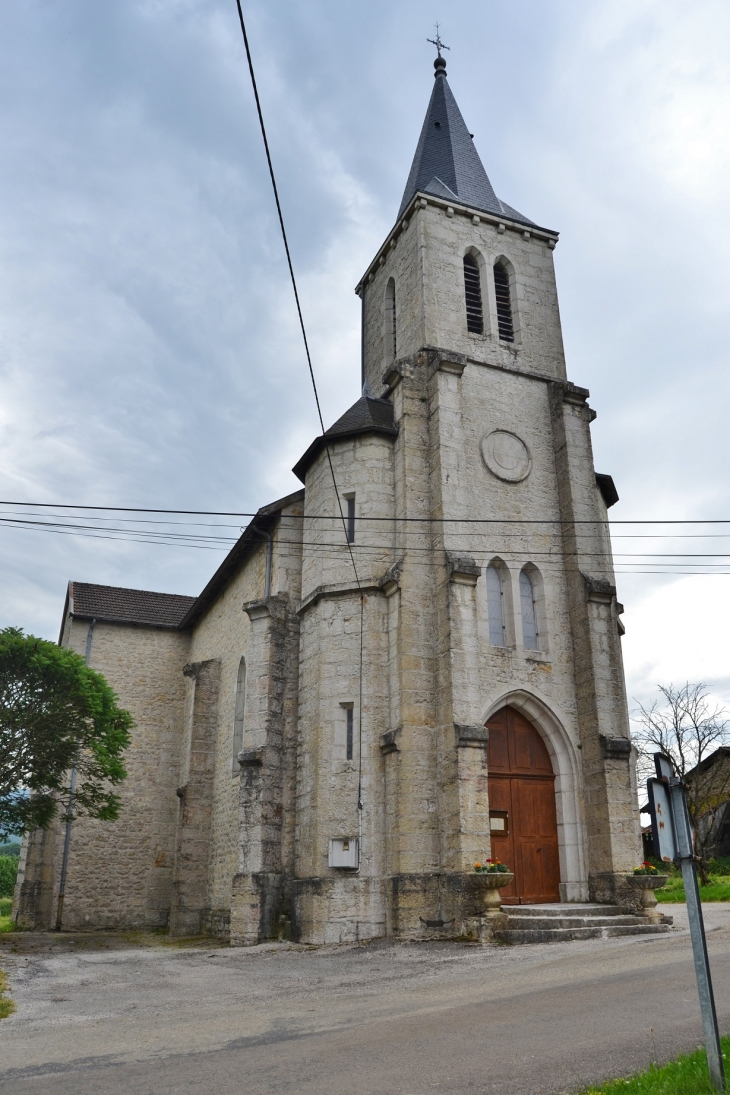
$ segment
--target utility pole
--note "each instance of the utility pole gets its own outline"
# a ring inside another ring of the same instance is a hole
[[[688,809],[684,784],[675,774],[672,761],[660,752],[654,755],[657,777],[647,780],[655,850],[664,862],[679,862],[683,878],[699,999],[704,1032],[709,1073],[712,1085],[717,1091],[726,1092],[722,1052],[711,978],[694,851],[694,836]]]

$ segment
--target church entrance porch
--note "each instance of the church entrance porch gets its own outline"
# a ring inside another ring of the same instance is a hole
[[[492,856],[505,862],[515,874],[512,883],[502,891],[502,903],[506,905],[560,902],[560,875],[555,790],[555,775],[547,748],[539,734],[529,721],[514,708],[505,706],[488,720],[488,786]]]

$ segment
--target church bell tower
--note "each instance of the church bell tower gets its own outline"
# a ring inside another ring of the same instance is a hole
[[[593,469],[588,392],[567,380],[553,260],[558,233],[533,221],[497,197],[449,86],[439,50],[433,90],[395,224],[357,286],[363,309],[363,397],[328,432],[328,454],[319,438],[295,468],[306,487],[300,651],[300,744],[306,763],[298,776],[296,916],[306,938],[349,935],[429,935],[423,924],[452,924],[454,933],[477,931],[484,902],[473,864],[496,854],[516,876],[502,896],[507,903],[578,902],[632,903],[629,874],[640,858],[637,801],[620,644],[622,607],[617,600],[606,511],[618,499],[612,480]],[[346,554],[322,556],[316,514],[337,513],[329,458],[351,527],[359,584]],[[357,870],[349,874],[324,859],[329,837],[358,840]],[[356,740],[355,767],[330,743]],[[362,649],[357,625],[362,602]]]

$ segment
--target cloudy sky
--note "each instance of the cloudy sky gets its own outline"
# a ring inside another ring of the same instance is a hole
[[[246,0],[244,7],[327,423],[359,396],[359,303],[352,289],[394,220],[432,85],[433,23],[441,19],[451,84],[497,193],[529,216],[562,232],[556,256],[569,377],[591,391],[597,469],[614,475],[622,500],[611,512],[616,519],[730,519],[727,444],[730,240],[730,7],[721,0],[451,0],[448,5],[430,0]],[[238,27],[235,0],[0,0],[0,498],[6,501],[250,511],[298,487],[289,469],[318,431]],[[631,697],[647,698],[657,682],[704,679],[730,703],[730,557],[730,524],[677,527],[616,527],[615,552],[704,553],[702,564],[664,555],[650,564],[620,561],[619,595],[626,605],[625,652]],[[68,578],[197,594],[222,557],[221,549],[118,541],[99,519],[95,538],[0,525],[0,623],[56,637]]]

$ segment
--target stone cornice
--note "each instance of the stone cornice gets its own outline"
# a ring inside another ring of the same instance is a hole
[[[329,585],[322,585],[317,587],[303,599],[297,613],[301,615],[321,600],[371,593],[383,593],[380,583],[371,579],[365,579],[359,585],[351,583],[340,583]]]
[[[359,282],[355,289],[356,295],[361,295],[365,284],[374,274],[377,267],[383,263],[386,252],[396,246],[398,237],[407,230],[412,219],[422,209],[431,206],[444,210],[448,216],[465,216],[475,224],[482,222],[497,227],[498,231],[515,231],[525,238],[533,237],[543,241],[553,250],[558,241],[559,233],[534,225],[528,225],[513,220],[507,215],[499,216],[469,207],[456,201],[450,201],[422,192],[417,192],[401,217],[397,220]]]
[[[472,586],[476,585],[482,570],[470,555],[446,551],[446,558],[449,581],[453,583]]]

